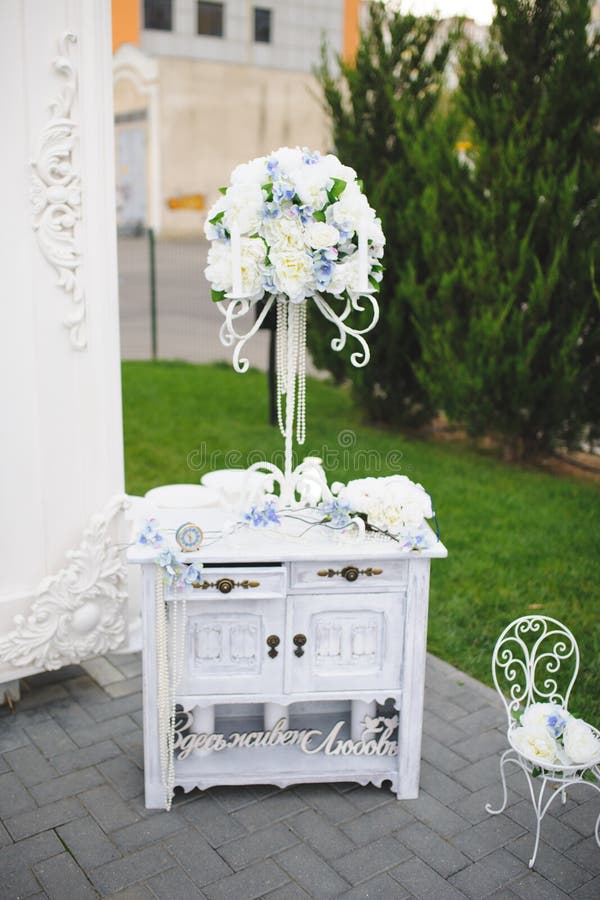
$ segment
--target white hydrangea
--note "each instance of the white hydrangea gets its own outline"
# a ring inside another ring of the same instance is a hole
[[[258,184],[242,182],[232,186],[228,191],[226,197],[226,208],[223,219],[224,225],[229,231],[233,225],[237,225],[242,235],[251,235],[257,232],[261,224],[264,199],[262,189]]]

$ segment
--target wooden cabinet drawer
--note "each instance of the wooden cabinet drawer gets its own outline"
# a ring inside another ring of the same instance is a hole
[[[400,588],[407,585],[409,561],[388,558],[380,560],[354,560],[349,556],[347,561],[323,562],[291,562],[290,589],[300,591],[311,590],[324,591],[376,591],[389,588]]]
[[[245,597],[257,599],[267,599],[285,596],[286,574],[284,568],[279,566],[211,567],[205,566],[202,570],[202,581],[184,588],[187,598],[196,600],[220,598],[224,600]],[[181,596],[180,589],[175,589],[168,592],[168,596]]]

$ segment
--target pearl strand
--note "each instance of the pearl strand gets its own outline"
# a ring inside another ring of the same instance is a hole
[[[296,418],[296,435],[298,444],[303,445],[305,441],[306,433],[306,342],[307,320],[307,305],[305,300],[300,306],[298,310],[298,317],[297,350],[298,355],[297,366],[297,395]]]
[[[165,791],[165,806],[167,811],[171,809],[175,783],[174,749],[176,717],[176,701],[177,689],[184,671],[185,657],[186,601],[185,593],[180,597],[173,597],[167,606],[164,596],[164,584],[162,571],[157,571],[155,586],[156,612],[156,633],[158,689],[159,739],[161,774],[162,781]]]
[[[280,433],[285,437],[285,426],[282,405],[283,407],[282,398],[286,391],[286,379],[285,379],[287,356],[287,302],[279,296],[276,298],[277,310],[276,333],[276,385],[277,417]]]

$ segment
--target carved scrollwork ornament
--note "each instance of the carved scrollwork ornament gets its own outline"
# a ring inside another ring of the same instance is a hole
[[[78,549],[67,553],[70,564],[55,575],[44,579],[37,589],[27,615],[14,616],[15,629],[0,642],[0,659],[16,666],[33,666],[50,670],[117,649],[126,639],[125,603],[127,594],[125,588],[126,574],[119,547],[113,541],[109,532],[113,521],[129,502],[123,495],[112,500],[103,512],[93,516]]]
[[[69,45],[77,42],[77,37],[69,32],[59,41],[59,52],[51,65],[64,79],[63,87],[50,104],[50,120],[41,133],[31,166],[30,191],[34,231],[43,256],[58,274],[58,284],[70,298],[70,308],[62,322],[68,329],[72,348],[83,350],[87,346],[85,301],[81,273],[82,257],[78,239],[78,224],[82,216],[81,195],[81,181],[78,156],[79,143],[78,126],[73,114],[73,107],[77,97],[78,88],[76,67],[69,56]]]

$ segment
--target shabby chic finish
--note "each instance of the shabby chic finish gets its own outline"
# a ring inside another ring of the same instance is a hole
[[[400,799],[418,796],[430,559],[444,557],[447,550],[432,536],[428,548],[418,553],[398,550],[393,541],[343,540],[326,534],[301,540],[248,533],[224,537],[199,552],[178,555],[180,562],[204,562],[202,582],[179,589],[156,583],[163,575],[153,560],[153,551],[136,545],[129,550],[129,561],[143,565],[144,726],[146,806],[165,807],[164,767],[172,764],[171,784],[188,791],[220,784],[275,784],[282,787],[299,782],[355,781],[380,786],[387,781]],[[254,731],[272,728],[283,718],[287,728],[319,728],[325,734],[343,718],[345,737],[357,739],[376,714],[375,704],[393,703],[398,715],[398,755],[392,756],[305,754],[296,746],[229,748],[219,753],[198,749],[181,760],[173,756],[172,741],[161,762],[160,688],[157,616],[175,617],[182,629],[182,646],[169,645],[170,662],[182,671],[170,701],[191,714],[196,732]],[[358,573],[358,577],[323,577],[328,571]]]

